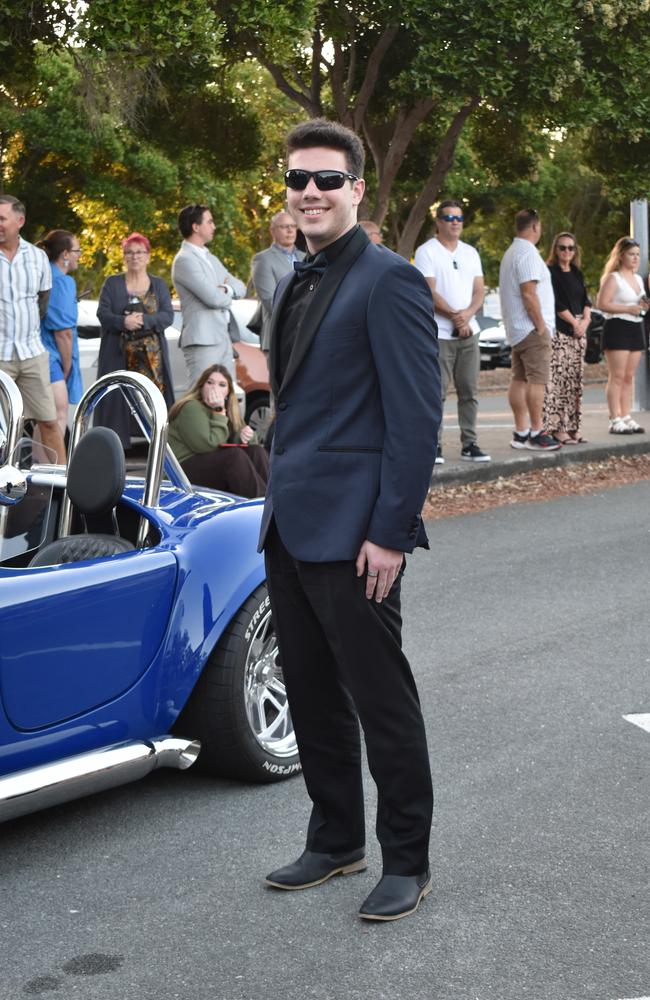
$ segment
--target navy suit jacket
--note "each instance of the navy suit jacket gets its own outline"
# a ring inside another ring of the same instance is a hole
[[[277,322],[296,275],[287,275],[277,287],[271,325],[270,376],[276,403],[276,422],[270,473],[260,535],[260,552],[273,516],[283,543],[294,558],[310,562],[355,560],[365,538],[386,548],[410,552],[418,545],[429,547],[420,514],[430,484],[441,416],[441,399],[436,326],[429,287],[417,269],[383,246],[372,244],[359,228],[333,263],[325,271],[302,322],[282,383],[278,382],[279,350]]]

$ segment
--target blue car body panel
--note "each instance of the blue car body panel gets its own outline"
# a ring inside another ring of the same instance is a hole
[[[245,599],[264,581],[263,559],[256,551],[262,505],[260,501],[241,501],[208,491],[189,494],[164,485],[155,511],[142,506],[142,481],[128,480],[122,504],[135,514],[145,514],[160,536],[154,547],[101,559],[44,568],[0,568],[0,776],[130,739],[145,739],[169,730],[187,701],[211,651]]]

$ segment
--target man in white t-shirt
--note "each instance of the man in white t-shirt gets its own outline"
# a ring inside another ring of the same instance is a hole
[[[459,239],[463,229],[463,213],[461,204],[454,200],[446,200],[439,205],[436,212],[437,235],[416,249],[414,264],[422,273],[430,287],[438,326],[439,356],[442,380],[442,397],[444,401],[449,383],[453,380],[458,399],[457,406],[461,440],[461,459],[476,462],[489,462],[491,457],[478,448],[476,426],[478,409],[477,388],[480,369],[479,328],[475,315],[482,305],[484,297],[484,281],[480,257],[474,248]],[[436,464],[443,463],[442,448],[439,442]]]
[[[550,272],[536,247],[542,232],[541,221],[535,209],[523,209],[515,215],[516,235],[501,261],[499,289],[503,322],[508,340],[512,348],[512,373],[508,397],[515,421],[515,429],[511,443],[512,448],[550,451],[561,447],[560,443],[545,433],[543,426],[543,408],[546,385],[550,382],[551,346],[555,322],[555,303]]]

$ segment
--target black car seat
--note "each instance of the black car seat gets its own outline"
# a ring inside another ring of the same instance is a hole
[[[129,541],[119,536],[115,507],[122,495],[126,477],[124,452],[118,435],[107,427],[98,427],[87,431],[77,444],[70,461],[67,474],[67,492],[73,506],[81,517],[84,533],[62,537],[50,543],[36,553],[29,565],[33,567],[53,565],[109,556],[134,550],[135,546]]]

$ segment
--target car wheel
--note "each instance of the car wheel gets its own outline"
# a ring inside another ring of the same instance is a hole
[[[256,433],[259,442],[264,443],[272,415],[271,411],[269,394],[262,392],[253,393],[246,398],[246,422]]]
[[[263,585],[255,590],[234,617],[209,658],[188,703],[175,728],[200,740],[202,746],[197,765],[213,774],[252,781],[273,782],[300,772],[301,768],[278,652],[267,587]]]

